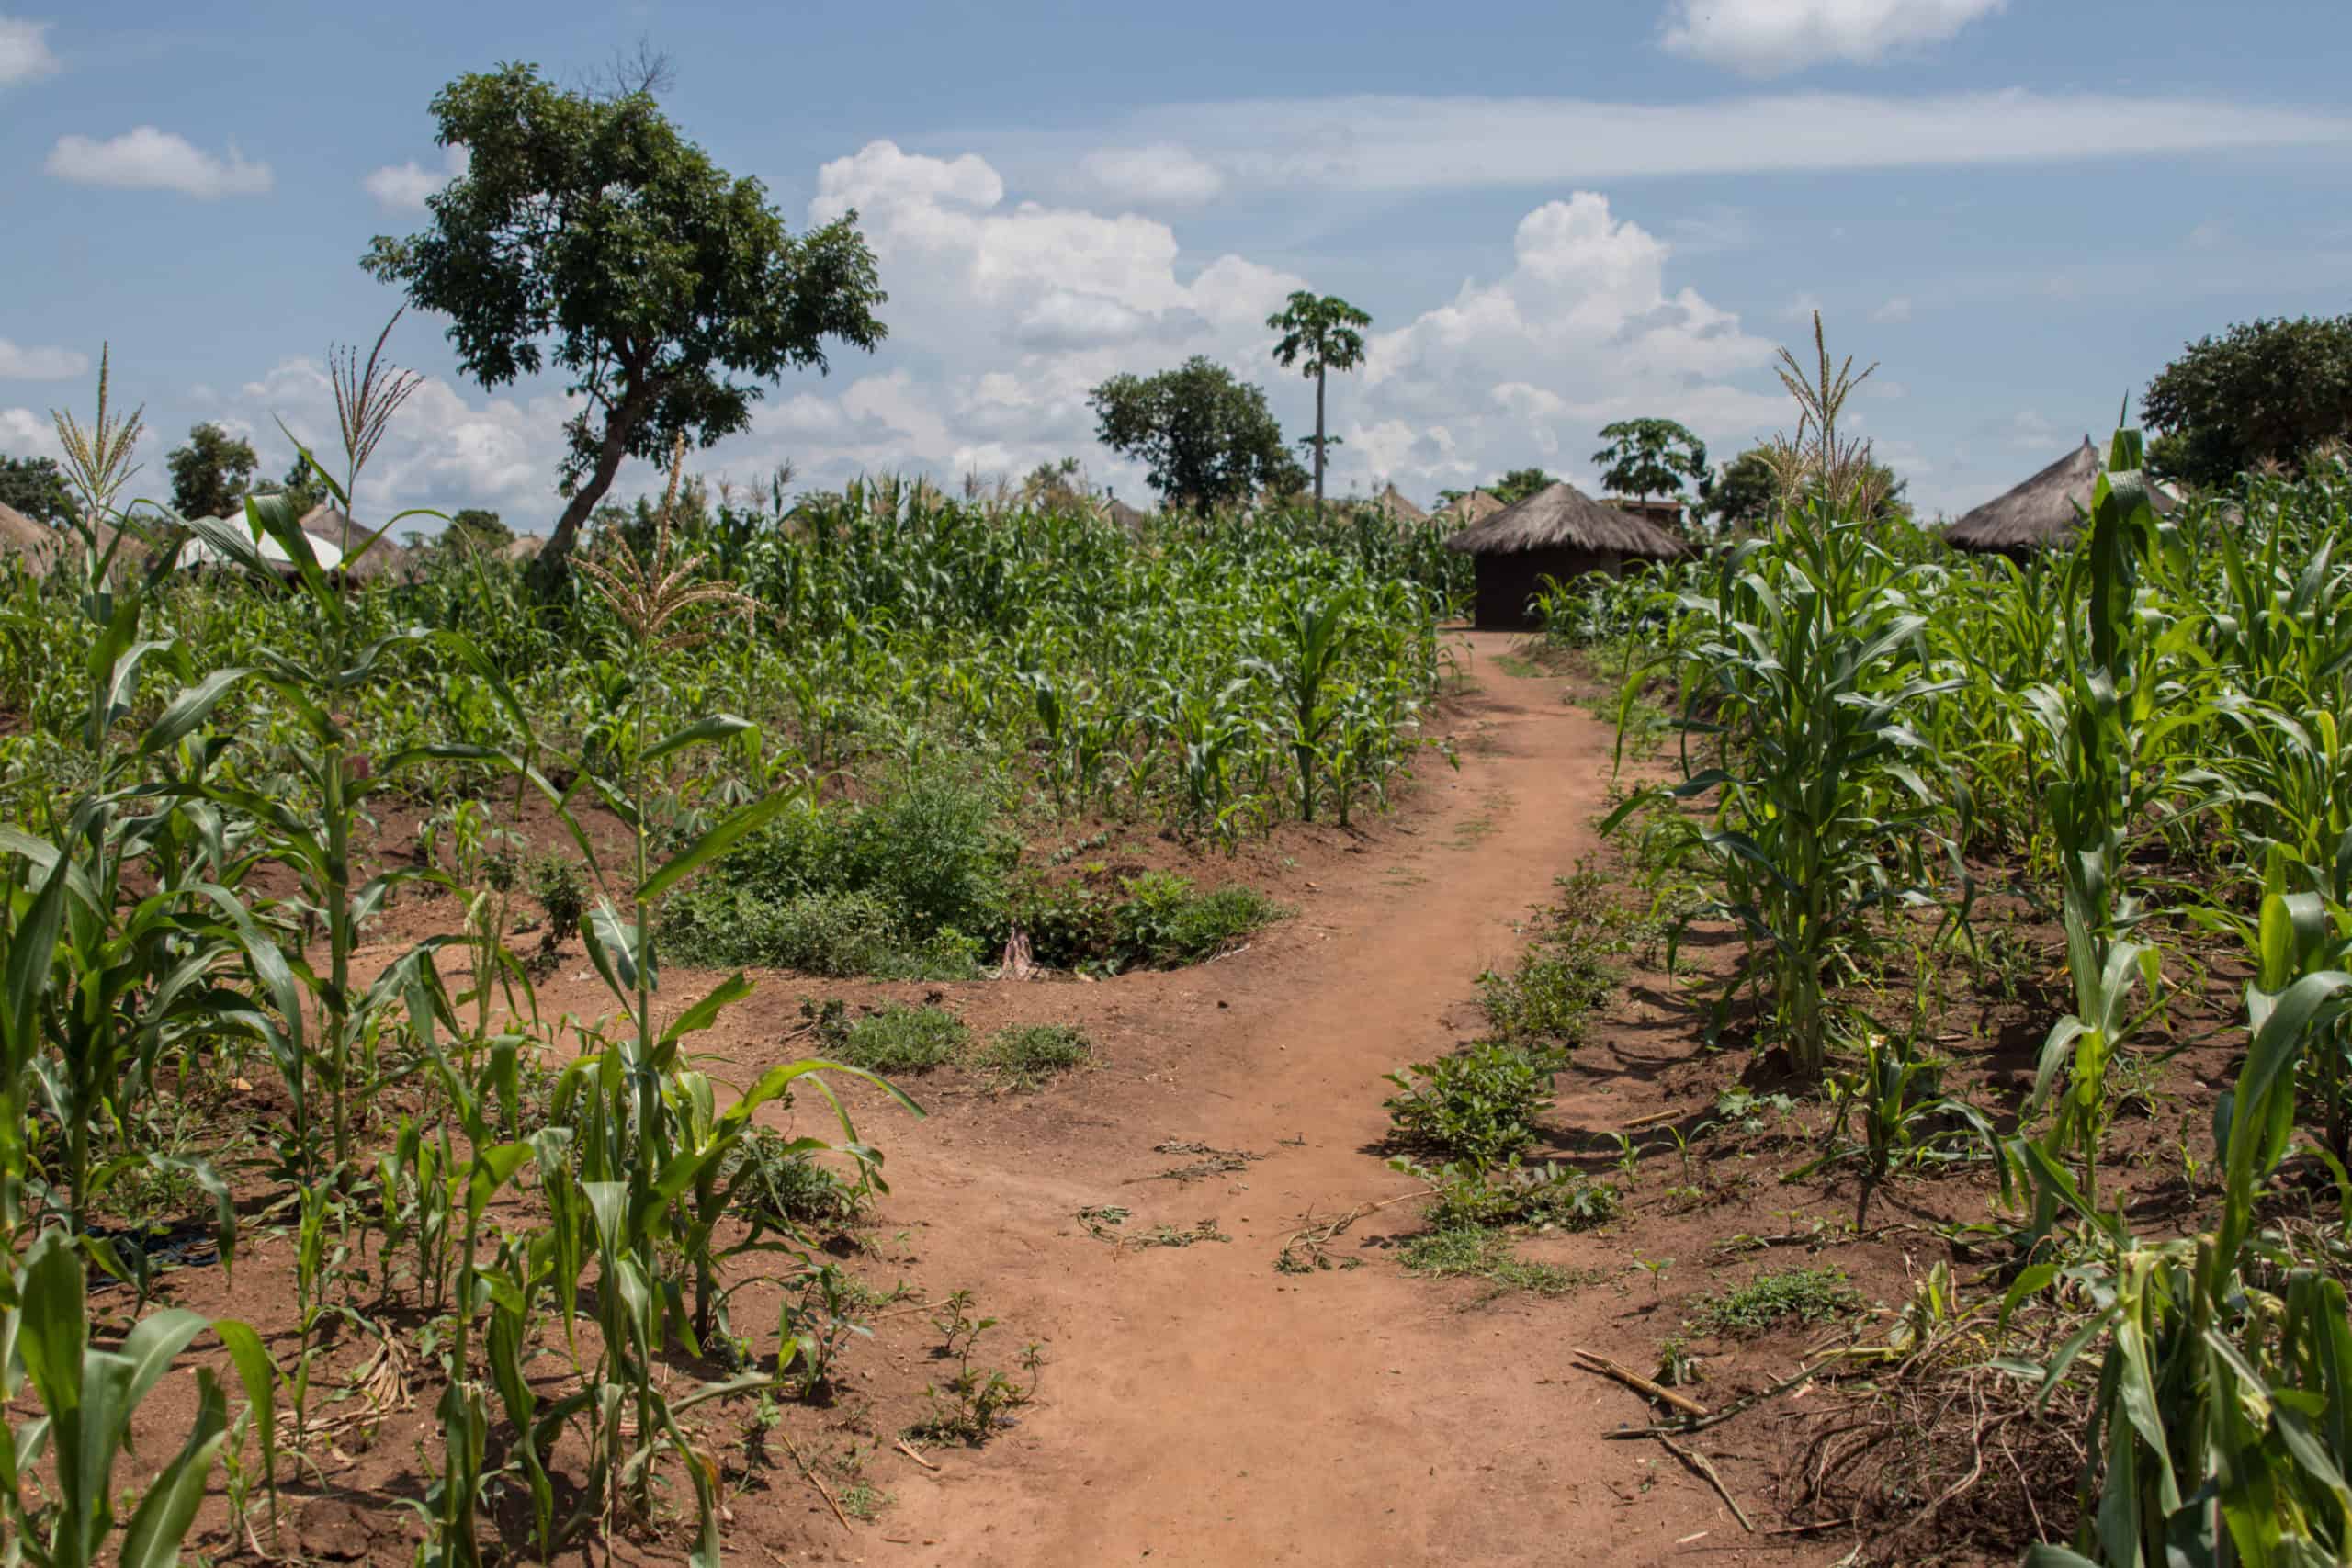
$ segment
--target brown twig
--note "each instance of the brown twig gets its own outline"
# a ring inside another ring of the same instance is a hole
[[[1688,1397],[1634,1372],[1611,1359],[1589,1350],[1579,1348],[1572,1351],[1585,1370],[1595,1371],[1611,1378],[1656,1401],[1670,1405],[1694,1417],[1703,1418],[1710,1414],[1704,1406]]]
[[[1746,1531],[1755,1534],[1756,1527],[1729,1491],[1712,1463],[1704,1455],[1683,1448],[1661,1433],[1656,1435],[1660,1445],[1703,1476],[1716,1492]]]
[[[788,1432],[778,1427],[778,1434],[797,1468],[826,1503],[845,1531],[854,1532],[854,1528],[831,1494],[795,1445]]]
[[[929,1471],[938,1472],[941,1468],[924,1459],[901,1438],[895,1442],[898,1450],[919,1465]]]
[[[1642,1427],[1623,1427],[1608,1431],[1602,1435],[1611,1439],[1636,1439],[1657,1436],[1688,1436],[1728,1420],[1810,1380],[1835,1363],[1834,1359],[1815,1363],[1778,1385],[1728,1406],[1712,1415],[1684,1422]]]

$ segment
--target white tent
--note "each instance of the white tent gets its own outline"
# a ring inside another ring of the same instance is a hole
[[[177,564],[182,570],[231,564],[225,555],[200,536],[190,538],[180,551]],[[312,532],[307,535],[317,564],[323,570],[333,571],[342,565],[343,552],[337,544]],[[291,558],[275,536],[265,532],[258,540],[259,554],[276,569],[289,575],[295,570]],[[243,513],[233,516],[218,520],[227,526],[245,531],[251,526]]]

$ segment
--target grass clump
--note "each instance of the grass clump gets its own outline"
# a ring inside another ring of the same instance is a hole
[[[1700,1297],[1692,1304],[1691,1326],[1702,1333],[1746,1337],[1789,1324],[1809,1325],[1853,1317],[1863,1312],[1864,1301],[1842,1269],[1831,1265],[1767,1272],[1733,1290]]]
[[[1533,1137],[1535,1114],[1552,1100],[1552,1077],[1566,1065],[1564,1053],[1490,1041],[1431,1062],[1419,1063],[1385,1077],[1401,1091],[1385,1101],[1397,1139],[1482,1169],[1510,1161]]]
[[[970,1031],[955,1015],[934,1007],[891,1004],[876,1012],[852,1021],[839,999],[827,1001],[821,1009],[804,998],[801,1014],[815,1026],[825,1057],[887,1076],[925,1072],[954,1062],[963,1055],[970,1041]]]
[[[1012,1026],[999,1032],[977,1055],[975,1064],[1004,1087],[1016,1090],[1033,1090],[1055,1076],[1085,1066],[1091,1060],[1091,1043],[1083,1032],[1070,1025]]]
[[[1499,1290],[1522,1291],[1549,1297],[1565,1295],[1597,1281],[1598,1276],[1588,1270],[1574,1270],[1525,1259],[1519,1255],[1513,1238],[1505,1231],[1487,1226],[1464,1225],[1434,1230],[1407,1243],[1402,1251],[1402,1263],[1408,1272],[1430,1278],[1475,1278],[1486,1280]]]
[[[776,1230],[838,1231],[857,1220],[864,1209],[867,1195],[861,1186],[846,1181],[792,1146],[795,1141],[772,1128],[752,1127],[728,1159],[722,1172],[737,1208]]]

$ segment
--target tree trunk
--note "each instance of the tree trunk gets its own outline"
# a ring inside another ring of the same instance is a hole
[[[628,450],[628,443],[650,400],[649,395],[634,389],[607,416],[594,467],[571,497],[548,540],[528,568],[527,581],[542,593],[560,585],[567,572],[567,560],[582,527],[608,491]]]
[[[1325,372],[1318,368],[1317,378],[1317,412],[1314,483],[1315,489],[1315,505],[1317,521],[1321,520],[1324,508],[1324,487],[1327,446],[1325,433]]]

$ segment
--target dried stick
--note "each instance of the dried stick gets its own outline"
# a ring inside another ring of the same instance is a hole
[[[1794,1376],[1773,1387],[1707,1416],[1688,1421],[1641,1427],[1623,1427],[1604,1432],[1603,1437],[1612,1439],[1635,1439],[1659,1436],[1687,1436],[1726,1421],[1810,1380],[1835,1363],[1834,1358],[1804,1369]]]
[[[805,1478],[818,1492],[845,1530],[854,1533],[854,1528],[833,1496],[795,1445],[788,1432],[780,1426],[777,1430],[788,1452]]]
[[[1663,1434],[1656,1434],[1659,1444],[1703,1476],[1710,1483],[1747,1533],[1755,1533],[1756,1527],[1729,1491],[1712,1463],[1703,1455],[1683,1448]]]
[[[924,1459],[901,1438],[895,1442],[897,1449],[926,1470],[936,1472],[941,1468]]]
[[[1609,1359],[1589,1350],[1578,1348],[1571,1352],[1581,1359],[1584,1369],[1609,1376],[1654,1400],[1679,1409],[1690,1416],[1702,1418],[1711,1414],[1704,1406],[1679,1393],[1635,1373]]]

